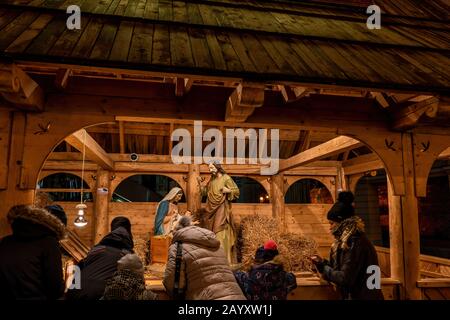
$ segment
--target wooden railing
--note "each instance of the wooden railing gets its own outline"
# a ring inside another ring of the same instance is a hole
[[[450,278],[450,259],[436,257],[425,255],[420,255],[420,264],[421,278]],[[388,277],[390,276],[390,249],[376,246],[377,253],[378,255],[379,263],[383,276]]]

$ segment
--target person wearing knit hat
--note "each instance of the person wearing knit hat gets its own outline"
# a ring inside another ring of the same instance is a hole
[[[67,216],[64,210],[60,205],[54,204],[52,205],[46,206],[45,209],[50,213],[55,216],[67,227]]]
[[[131,225],[130,220],[126,217],[121,216],[113,219],[111,223],[111,232],[107,234],[90,250],[88,254],[78,265],[81,270],[81,288],[76,288],[68,290],[66,295],[66,299],[71,300],[97,300],[101,298],[104,293],[107,280],[111,278],[117,270],[118,266],[118,261],[125,255],[133,252],[134,244],[131,232]]]
[[[117,270],[111,279],[107,281],[102,300],[157,300],[158,296],[152,291],[145,288],[144,267],[138,255],[134,254],[125,254],[117,263]]]
[[[311,260],[324,279],[333,283],[339,288],[343,299],[360,300],[383,300],[383,295],[380,288],[374,288],[368,286],[367,281],[372,274],[367,272],[368,268],[373,265],[378,266],[378,258],[374,247],[367,237],[364,230],[364,223],[361,218],[355,215],[355,210],[353,206],[354,196],[352,192],[344,191],[339,193],[337,201],[328,212],[327,216],[330,226],[330,233],[334,236],[335,240],[331,248],[329,260],[324,259],[317,255],[311,257]]]
[[[256,250],[255,257],[255,263],[248,272],[238,271],[234,272],[237,281],[243,292],[246,296],[248,300],[286,300],[288,293],[297,287],[295,275],[285,271],[284,259],[279,255],[277,243],[272,240],[268,240]]]

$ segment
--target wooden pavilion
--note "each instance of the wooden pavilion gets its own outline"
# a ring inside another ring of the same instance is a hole
[[[85,180],[95,199],[86,210],[90,227],[75,231],[88,247],[107,234],[110,219],[122,214],[129,216],[138,235],[143,236],[151,230],[156,203],[111,203],[112,193],[123,180],[137,174],[159,174],[172,177],[185,191],[187,208],[194,211],[201,206],[196,177],[209,175],[205,164],[173,164],[170,157],[172,132],[178,128],[192,129],[194,120],[202,120],[205,128],[253,128],[280,129],[280,171],[271,177],[260,175],[261,164],[232,164],[224,166],[230,174],[249,177],[259,182],[270,197],[270,203],[234,205],[237,218],[254,213],[275,217],[284,229],[310,236],[319,243],[321,251],[326,252],[331,242],[326,225],[326,212],[331,204],[285,204],[285,193],[297,180],[313,178],[321,182],[335,199],[338,190],[355,190],[358,180],[369,172],[384,169],[388,178],[390,250],[379,249],[384,274],[383,288],[390,299],[450,299],[450,260],[421,256],[418,201],[427,194],[427,180],[435,160],[450,160],[450,44],[449,6],[445,0],[278,1],[222,0],[0,0],[0,236],[9,232],[5,216],[11,205],[33,203],[38,182],[51,174],[63,172],[81,176],[82,148],[86,151]],[[293,298],[329,298],[328,286],[317,282],[302,282]],[[373,3],[380,5],[382,12],[382,29],[368,30],[366,8]],[[66,29],[68,5],[79,5],[81,9],[81,30]],[[72,220],[76,215],[74,203],[63,203]],[[130,160],[130,153],[139,154],[138,162]],[[109,192],[97,193],[98,188],[106,188]]]

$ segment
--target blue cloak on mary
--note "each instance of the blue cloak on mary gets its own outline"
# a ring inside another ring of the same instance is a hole
[[[176,197],[176,195],[182,192],[182,189],[178,187],[173,187],[169,192],[159,203],[157,207],[155,218],[154,231],[154,235],[156,236],[161,235],[165,235],[170,230],[164,230],[164,219],[168,213],[169,209],[169,205],[172,200]]]

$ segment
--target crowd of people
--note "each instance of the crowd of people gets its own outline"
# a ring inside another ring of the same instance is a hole
[[[13,207],[7,215],[13,234],[0,239],[0,299],[25,299],[29,300],[54,299],[81,300],[155,300],[162,297],[146,288],[143,263],[133,251],[134,247],[131,222],[127,217],[117,217],[112,220],[110,233],[91,249],[86,257],[78,265],[80,272],[80,286],[65,290],[59,240],[64,237],[68,218],[60,206],[54,205],[44,208],[23,205]],[[168,258],[163,278],[163,284],[168,297],[178,300],[286,300],[289,293],[297,287],[296,276],[286,269],[276,242],[269,239],[256,250],[253,264],[248,271],[233,270],[229,261],[230,257],[220,238],[213,230],[196,225],[189,215],[182,215],[177,220],[172,232],[172,240],[168,253]],[[365,234],[362,220],[356,216],[352,204],[354,195],[343,191],[327,216],[330,223],[330,231],[335,238],[328,261],[316,255],[311,260],[322,277],[340,288],[343,299],[384,299],[380,289],[369,289],[366,284],[368,266],[378,264],[375,250]],[[164,231],[164,217],[159,217],[158,233]],[[228,180],[224,184],[232,187]],[[231,187],[227,193],[234,192]]]

